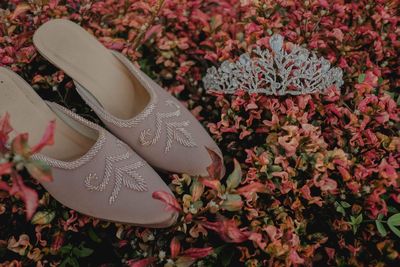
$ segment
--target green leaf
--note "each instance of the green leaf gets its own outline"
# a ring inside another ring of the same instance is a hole
[[[223,245],[221,246],[220,246],[216,248],[214,248],[214,253],[217,255],[219,255],[223,250],[224,249],[229,245]]]
[[[395,226],[400,226],[400,213],[396,214],[395,214],[388,218],[388,224],[391,224]]]
[[[389,227],[392,232],[399,237],[400,237],[400,230],[395,227],[394,225],[388,224]]]
[[[200,210],[203,206],[203,202],[200,200],[197,201],[193,203],[193,207],[198,210],[199,208]]]
[[[388,225],[390,229],[393,233],[399,237],[400,237],[400,230],[395,227],[400,225],[400,213],[397,214],[395,214],[390,217],[389,218],[387,222]]]
[[[79,267],[79,263],[75,257],[68,257],[66,258],[61,262],[60,267],[68,267],[66,266],[71,267],[69,266],[75,267]]]
[[[199,200],[203,194],[204,190],[204,186],[198,179],[194,178],[190,188],[191,196],[192,196],[192,200],[195,201]]]
[[[340,213],[341,213],[344,217],[346,213],[345,212],[345,211],[343,207],[339,205],[338,207],[337,205],[336,211]]]
[[[358,78],[358,83],[363,83],[365,79],[366,75],[363,73],[364,74],[360,74]]]
[[[225,267],[232,266],[230,265],[235,252],[235,249],[233,248],[229,248],[229,247],[225,249],[224,249],[221,254],[220,257],[222,267]]]
[[[39,211],[35,213],[31,220],[31,221],[33,224],[37,224],[41,225],[48,224],[55,218],[55,212],[53,211]]]
[[[70,253],[72,249],[72,245],[71,244],[67,244],[69,245],[66,245],[60,248],[61,255],[62,254],[68,254]]]
[[[343,208],[348,208],[352,206],[347,202],[343,201],[342,201],[340,203]]]
[[[396,207],[392,206],[388,206],[388,212],[391,213],[399,213],[399,211]]]
[[[74,257],[69,258],[71,259],[70,262],[72,267],[80,267],[78,260]]]
[[[377,229],[381,236],[384,237],[387,235],[387,231],[381,221],[377,220],[374,222],[376,223]]]
[[[228,176],[227,181],[227,190],[230,191],[238,186],[242,180],[242,172],[241,167],[239,163],[235,158],[234,161],[234,169],[232,173]]]
[[[279,172],[283,170],[281,166],[277,165],[273,165],[270,167],[270,171],[273,172]]]
[[[190,257],[184,256],[182,256],[178,258],[175,263],[176,267],[188,267],[192,266],[192,265],[196,260]]]
[[[225,209],[229,211],[236,211],[241,210],[242,206],[243,206],[243,202],[240,195],[234,194],[227,194],[226,197],[225,201],[222,203],[221,208]]]
[[[12,144],[12,151],[13,153],[21,156],[21,157],[26,159],[29,158],[31,150],[28,144],[28,134],[19,134],[13,139]]]
[[[88,233],[89,238],[93,241],[97,243],[101,243],[102,240],[101,239],[94,231],[92,228],[89,228]]]
[[[83,245],[78,246],[80,247],[75,247],[72,249],[72,253],[78,257],[83,258],[89,256],[93,253],[93,249],[83,247]]]
[[[361,213],[356,219],[355,222],[357,224],[361,224],[363,220],[363,217]]]
[[[385,91],[383,92],[388,95],[394,100],[395,100],[396,93],[395,92]]]
[[[62,267],[64,267],[69,266],[67,265],[70,260],[70,258],[68,257],[64,259],[59,266]]]

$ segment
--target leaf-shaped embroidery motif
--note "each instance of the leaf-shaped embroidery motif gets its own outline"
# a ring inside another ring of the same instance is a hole
[[[145,165],[144,162],[140,161],[133,163],[128,164],[122,167],[113,166],[117,163],[125,161],[130,159],[132,153],[128,152],[115,156],[110,156],[106,157],[105,162],[105,170],[102,179],[100,183],[96,185],[91,182],[94,180],[98,180],[98,177],[96,173],[90,173],[85,179],[85,185],[88,190],[93,191],[97,191],[101,192],[105,190],[110,181],[113,172],[115,177],[115,182],[113,190],[109,199],[109,203],[111,204],[115,202],[123,185],[129,189],[137,191],[147,191],[147,185],[145,181],[137,171],[137,170]],[[121,148],[123,147],[123,144],[117,142],[117,146]]]
[[[115,168],[115,175],[116,179],[114,188],[110,200],[109,198],[110,203],[114,202],[117,198],[122,186],[123,185],[130,189],[137,191],[147,191],[147,186],[143,178],[135,170],[145,165],[140,161],[133,164],[128,165],[121,168]]]
[[[193,147],[197,146],[193,139],[191,134],[186,128],[190,125],[190,121],[169,121],[173,118],[177,118],[181,115],[180,106],[173,102],[174,101],[167,100],[165,105],[171,106],[176,108],[176,110],[172,112],[160,113],[162,112],[156,113],[156,126],[155,130],[152,134],[150,129],[146,129],[141,132],[140,137],[140,143],[144,146],[148,146],[156,144],[159,140],[161,136],[162,128],[163,124],[165,124],[166,134],[167,138],[165,147],[164,152],[167,153],[171,148],[174,141],[184,146],[189,147]]]

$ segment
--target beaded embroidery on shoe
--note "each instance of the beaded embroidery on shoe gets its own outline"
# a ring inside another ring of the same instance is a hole
[[[42,161],[49,165],[49,166],[64,169],[70,170],[75,169],[85,164],[94,158],[102,148],[106,141],[105,130],[101,127],[85,119],[73,112],[55,103],[48,102],[49,105],[53,105],[67,115],[80,123],[89,127],[90,128],[97,130],[99,135],[97,140],[91,149],[84,155],[78,159],[70,162],[53,159],[46,156],[42,154],[37,154],[31,155],[33,159]]]
[[[107,156],[105,160],[105,169],[102,177],[102,181],[96,185],[91,182],[94,180],[99,180],[97,173],[90,173],[86,176],[84,181],[86,188],[90,191],[96,191],[101,192],[105,190],[110,181],[113,173],[115,178],[114,187],[110,197],[109,198],[109,204],[113,203],[117,200],[119,193],[122,188],[122,185],[129,189],[140,192],[147,191],[147,184],[140,174],[136,171],[139,169],[144,166],[146,166],[144,162],[140,160],[136,162],[127,164],[122,167],[116,167],[115,164],[126,161],[130,160],[132,154],[127,149],[123,149],[126,151],[121,154],[111,156]],[[117,145],[120,149],[124,147],[123,143],[117,140]]]
[[[178,118],[181,114],[180,106],[170,100],[166,100],[166,106],[176,107],[176,110],[171,112],[160,112],[156,113],[156,122],[155,129],[152,133],[150,128],[143,130],[140,135],[140,141],[141,145],[146,146],[150,146],[156,144],[160,139],[163,127],[165,125],[167,140],[165,145],[164,152],[167,153],[171,148],[174,141],[184,146],[189,147],[196,147],[197,145],[194,141],[191,134],[187,129],[190,124],[189,120],[181,121],[170,121],[174,118]]]

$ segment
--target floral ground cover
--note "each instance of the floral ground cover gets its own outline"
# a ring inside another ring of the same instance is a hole
[[[46,168],[30,161],[28,156],[52,141],[49,133],[38,146],[31,148],[24,146],[26,135],[19,136],[10,150],[4,146],[10,128],[4,116],[0,124],[0,264],[7,266],[100,266],[151,266],[302,266],[398,266],[400,262],[400,184],[399,175],[400,141],[399,95],[400,79],[399,53],[400,49],[399,2],[387,0],[338,1],[314,0],[303,1],[189,0],[144,1],[124,0],[88,1],[66,0],[0,1],[0,64],[10,67],[24,77],[44,99],[55,101],[94,121],[100,122],[78,96],[70,79],[37,54],[31,39],[34,31],[48,19],[63,17],[78,22],[95,35],[108,47],[125,53],[164,88],[184,102],[210,132],[224,153],[227,175],[221,180],[216,179],[220,164],[216,157],[209,169],[210,177],[204,178],[173,174],[163,176],[175,193],[179,203],[169,203],[182,214],[176,226],[167,229],[155,230],[104,222],[81,215],[62,206],[45,192],[36,180],[50,178]],[[235,95],[209,94],[204,90],[201,80],[207,68],[228,59],[233,60],[256,45],[269,47],[268,40],[273,33],[281,33],[288,42],[306,47],[343,69],[345,83],[339,93],[332,88],[327,95],[279,96],[252,95],[239,91]]]

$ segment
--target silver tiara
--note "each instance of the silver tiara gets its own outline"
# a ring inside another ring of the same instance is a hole
[[[287,94],[298,95],[319,92],[323,92],[328,88],[334,84],[339,89],[343,84],[341,68],[330,68],[330,62],[322,57],[318,58],[315,53],[311,53],[306,49],[296,45],[291,48],[290,52],[285,51],[283,47],[283,37],[278,34],[274,34],[269,41],[272,52],[257,47],[251,52],[256,56],[252,57],[247,53],[242,54],[236,62],[224,61],[218,69],[214,67],[209,68],[206,75],[203,79],[204,86],[207,90],[226,93],[235,93],[236,90],[242,89],[251,93],[263,93],[269,95],[283,95]]]

